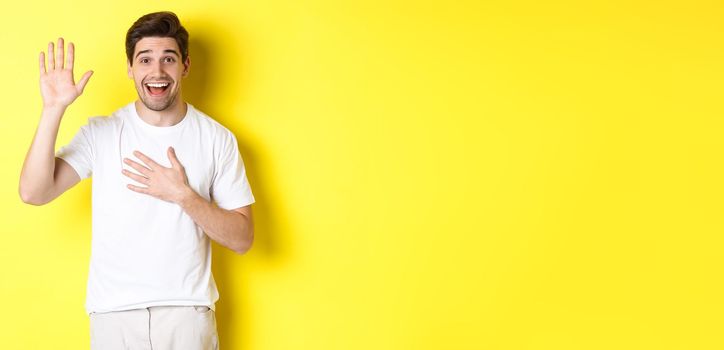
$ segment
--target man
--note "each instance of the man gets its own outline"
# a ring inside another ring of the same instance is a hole
[[[182,80],[189,73],[188,34],[172,12],[157,12],[140,17],[126,33],[127,76],[133,79],[139,98],[106,117],[91,117],[70,142],[53,154],[59,125],[65,110],[83,91],[93,72],[88,70],[76,84],[73,77],[74,45],[69,43],[65,65],[63,39],[59,38],[55,55],[53,43],[49,43],[46,67],[44,52],[40,53],[40,84],[43,106],[38,128],[22,168],[19,190],[22,201],[36,206],[48,203],[85,178],[92,176],[92,246],[85,308],[90,318],[91,349],[218,349],[214,304],[219,296],[211,270],[210,238],[240,254],[249,250],[253,240],[253,224],[250,206],[254,201],[234,134],[182,99]]]

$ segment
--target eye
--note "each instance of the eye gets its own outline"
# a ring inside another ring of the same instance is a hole
[[[143,58],[139,61],[142,63],[148,63],[149,61],[149,59],[147,58]]]
[[[174,58],[170,57],[166,57],[165,60],[168,64],[169,63],[175,62]]]

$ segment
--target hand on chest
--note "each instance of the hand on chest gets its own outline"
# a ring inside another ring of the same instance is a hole
[[[197,193],[207,198],[214,172],[212,149],[203,145],[201,141],[192,137],[181,135],[156,135],[152,136],[135,133],[129,133],[126,138],[122,136],[119,147],[124,185],[130,185],[149,188],[154,188],[158,191],[170,192],[186,183]]]

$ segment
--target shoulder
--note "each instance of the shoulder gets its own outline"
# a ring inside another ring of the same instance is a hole
[[[89,130],[95,133],[99,133],[110,132],[117,129],[122,125],[123,121],[126,117],[127,111],[126,113],[127,106],[124,106],[111,114],[106,116],[106,115],[95,116],[89,117],[86,125]]]
[[[229,142],[236,142],[235,136],[229,129],[213,118],[189,104],[189,105],[193,110],[199,127],[202,133],[204,134],[216,143],[225,144]]]

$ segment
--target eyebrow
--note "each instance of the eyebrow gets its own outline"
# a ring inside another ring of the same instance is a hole
[[[162,52],[167,53],[172,53],[179,57],[179,55],[177,51],[172,49],[167,49]],[[152,50],[149,49],[140,51],[136,54],[136,58],[140,55],[144,53],[152,52]]]

